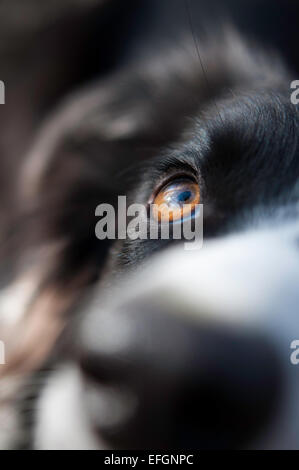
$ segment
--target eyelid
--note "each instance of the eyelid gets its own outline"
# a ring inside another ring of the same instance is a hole
[[[169,174],[158,183],[152,193],[147,203],[148,207],[152,204],[159,193],[162,189],[172,182],[176,181],[176,180],[181,178],[188,179],[193,182],[197,184],[199,184],[198,179],[194,171],[190,168],[190,170],[180,171],[176,170],[173,174]]]

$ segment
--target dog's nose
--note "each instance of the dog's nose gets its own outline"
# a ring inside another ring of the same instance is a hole
[[[115,448],[238,448],[249,445],[251,440],[270,423],[276,409],[281,385],[280,367],[272,345],[255,331],[244,331],[240,328],[205,322],[198,323],[184,315],[178,315],[154,308],[151,302],[134,303],[125,307],[93,316],[83,324],[81,340],[80,361],[87,392],[87,407],[90,418],[102,439]]]

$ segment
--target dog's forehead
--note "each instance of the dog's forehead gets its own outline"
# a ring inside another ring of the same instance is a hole
[[[299,141],[298,137],[299,121],[299,115],[297,107],[292,105],[287,94],[264,90],[257,92],[245,92],[210,103],[208,108],[196,116],[188,133],[182,147],[176,154],[182,161],[195,160],[205,178],[216,178],[218,185],[222,182],[220,177],[225,178],[231,176],[236,184],[241,181],[245,183],[250,181],[255,185],[259,186],[259,181],[271,180],[272,188],[278,191],[278,182],[281,190],[287,184],[289,193],[297,181],[299,173]]]
[[[266,89],[233,92],[208,104],[206,108],[197,112],[188,123],[188,127],[181,141],[172,145],[149,163],[149,170],[137,185],[138,194],[145,194],[148,198],[162,176],[170,172],[175,174],[176,168],[180,171],[186,167],[198,174],[203,204],[219,209],[226,218],[230,213],[230,219],[245,208],[250,209],[271,206],[271,211],[289,203],[293,204],[298,199],[299,153],[299,141],[298,137],[299,117],[297,107],[291,104],[287,90],[277,91]]]
[[[199,133],[201,137],[203,128],[210,139],[210,143],[217,142],[218,139],[230,138],[231,140],[246,144],[256,141],[264,141],[265,144],[272,138],[275,145],[284,145],[290,141],[297,141],[297,132],[299,121],[299,115],[297,107],[291,104],[288,92],[281,93],[276,91],[270,91],[262,89],[258,91],[238,92],[228,92],[228,96],[211,101],[207,108],[199,112],[194,121],[194,136],[196,137]]]

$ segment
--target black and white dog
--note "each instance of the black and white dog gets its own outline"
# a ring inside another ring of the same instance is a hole
[[[22,239],[18,252],[20,271],[18,282],[9,288],[10,295],[21,286],[23,311],[20,307],[13,323],[14,345],[3,381],[17,380],[18,390],[11,427],[30,432],[30,446],[37,449],[170,448],[299,448],[299,369],[291,362],[292,346],[299,337],[299,219],[299,110],[291,101],[290,83],[295,79],[281,59],[285,43],[272,41],[279,52],[271,51],[264,36],[281,38],[272,17],[272,30],[262,18],[270,2],[249,2],[237,7],[237,2],[227,1],[227,9],[215,2],[175,1],[145,2],[135,19],[134,34],[128,35],[126,58],[117,70],[70,96],[44,125],[19,174],[17,203],[18,217],[22,217]],[[100,202],[116,205],[118,195],[126,195],[129,203],[147,204],[170,191],[175,205],[187,195],[203,204],[203,248],[185,251],[183,240],[98,240],[95,235],[95,209]],[[285,56],[296,69],[290,43]],[[30,424],[23,409],[30,406]]]

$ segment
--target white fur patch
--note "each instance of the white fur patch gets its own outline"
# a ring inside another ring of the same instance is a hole
[[[65,365],[50,377],[49,381],[37,404],[38,419],[35,431],[35,448],[42,450],[92,450],[100,447],[100,443],[96,439],[91,430],[89,425],[82,400],[82,385],[79,372],[73,365]]]
[[[0,291],[0,325],[4,327],[11,327],[18,323],[22,318],[32,297],[37,285],[37,280],[35,276],[28,275],[24,275],[12,284]]]

